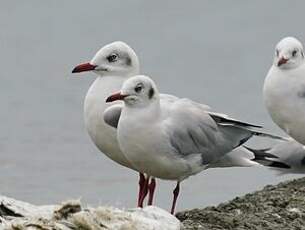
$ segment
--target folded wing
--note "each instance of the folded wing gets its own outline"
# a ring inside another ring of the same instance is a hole
[[[116,104],[114,105],[109,107],[105,110],[103,114],[103,118],[106,124],[107,124],[113,127],[113,128],[117,128],[118,124],[122,109],[123,105],[121,104]]]
[[[201,154],[201,163],[206,165],[215,162],[225,155],[245,142],[254,135],[262,136],[266,135],[272,137],[274,135],[266,134],[253,129],[256,128],[260,128],[260,126],[250,124],[230,118],[226,115],[210,112],[207,106],[194,102],[188,99],[179,99],[168,105],[166,105],[168,115],[164,122],[171,146],[177,154],[187,157],[193,154]],[[281,137],[274,136],[274,138],[279,138]]]

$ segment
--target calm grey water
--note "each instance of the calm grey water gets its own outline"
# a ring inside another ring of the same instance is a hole
[[[88,88],[95,78],[94,74],[72,75],[71,70],[77,64],[90,59],[101,46],[116,40],[125,41],[135,49],[141,60],[142,72],[152,76],[159,86],[161,91],[196,100],[210,105],[217,111],[226,113],[249,122],[263,124],[268,130],[279,134],[283,134],[271,121],[262,103],[262,83],[271,63],[275,45],[283,36],[294,35],[304,42],[304,10],[305,3],[295,4],[290,1],[150,1],[59,1],[30,1],[2,0],[0,10],[0,72],[1,76],[0,93],[1,110],[0,151],[0,193],[9,196],[38,204],[58,202],[71,198],[81,198],[86,203],[95,205],[102,204],[130,207],[135,206],[137,174],[121,167],[112,162],[96,149],[87,135],[83,122],[83,100]],[[273,172],[259,168],[235,168],[233,169],[209,170],[191,178],[183,183],[178,209],[200,207],[225,201],[239,195],[262,188],[266,184],[274,184],[295,176],[276,177]],[[171,199],[171,190],[174,186],[174,182],[162,182],[157,192],[157,204],[165,208],[169,206]],[[252,145],[261,145],[256,140]]]

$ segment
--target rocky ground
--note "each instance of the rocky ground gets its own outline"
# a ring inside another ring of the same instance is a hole
[[[198,230],[216,230],[229,229],[239,230],[243,229],[264,230],[274,229],[279,230],[300,230],[305,229],[305,178],[301,179],[285,182],[275,186],[268,185],[262,190],[242,197],[238,197],[228,202],[221,204],[216,207],[210,207],[181,212],[176,214],[176,218],[160,208],[150,206],[143,209],[135,209],[121,210],[110,207],[101,207],[95,208],[83,207],[79,201],[67,201],[60,205],[38,206],[33,205],[6,197],[0,195],[0,230],[74,230],[102,230],[106,229],[117,230]]]
[[[243,229],[260,230],[262,229],[267,230],[271,229],[282,230],[298,230],[305,229],[305,178],[301,178],[296,180],[285,182],[275,186],[268,185],[263,190],[246,195],[242,197],[238,197],[229,202],[223,203],[215,207],[209,207],[202,209],[195,209],[188,211],[177,213],[176,217],[183,223],[185,230],[215,230],[230,229],[239,230]]]

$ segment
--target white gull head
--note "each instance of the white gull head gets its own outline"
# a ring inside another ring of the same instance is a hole
[[[133,107],[143,107],[147,106],[151,103],[159,98],[159,94],[156,86],[152,79],[146,76],[142,75],[139,75],[135,77],[128,80],[124,83],[122,88],[121,90],[121,94],[125,96],[124,99],[126,106]]]
[[[81,64],[75,67],[72,72],[76,73],[88,71],[92,71],[101,76],[133,76],[139,72],[139,61],[137,56],[133,49],[125,43],[120,41],[116,41],[105,46],[100,49],[95,55],[90,62]]]
[[[304,63],[304,53],[302,44],[296,38],[292,37],[286,37],[281,40],[276,46],[275,51],[274,61],[274,65],[281,69],[293,69],[298,67],[302,64]]]
[[[159,93],[157,88],[153,80],[146,76],[142,75],[138,75],[131,78],[125,81],[119,93],[114,94],[107,98],[107,102],[111,102],[117,100],[123,100],[125,103],[126,107],[135,108],[139,108],[146,107],[155,102],[159,100]]]

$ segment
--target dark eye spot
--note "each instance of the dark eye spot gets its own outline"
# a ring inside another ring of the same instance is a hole
[[[143,87],[141,86],[143,85],[137,85],[134,89],[136,93],[142,92],[141,91]]]
[[[297,50],[293,50],[292,52],[292,56],[295,57],[297,53]]]
[[[108,61],[111,62],[116,62],[118,58],[118,55],[114,53],[112,54],[110,54],[107,58]]]
[[[152,88],[150,88],[148,95],[149,99],[151,99],[154,95],[154,89]]]

